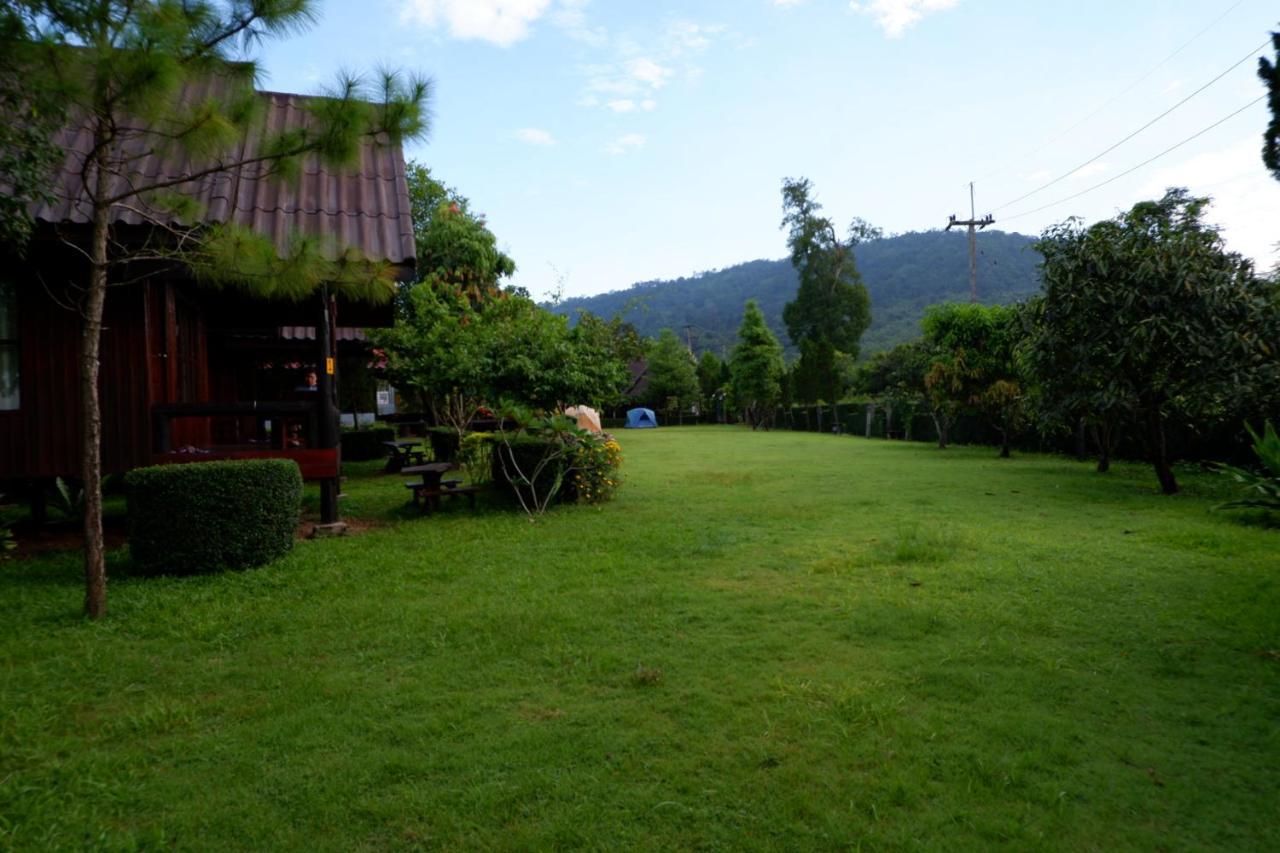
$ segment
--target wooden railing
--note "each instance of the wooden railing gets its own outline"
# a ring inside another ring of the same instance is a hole
[[[184,463],[228,459],[277,458],[294,459],[306,480],[322,480],[335,478],[339,476],[340,455],[337,447],[319,448],[319,404],[308,401],[285,401],[280,402],[203,403],[159,404],[152,406],[153,436],[152,464]],[[186,447],[173,449],[173,421],[186,418],[255,418],[259,423],[272,420],[271,442],[214,446],[206,448]],[[302,432],[295,436],[285,427],[288,422],[302,423]]]

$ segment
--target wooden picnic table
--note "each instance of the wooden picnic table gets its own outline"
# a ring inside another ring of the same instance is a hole
[[[425,450],[421,449],[422,444],[421,440],[396,440],[381,442],[388,450],[388,456],[386,465],[384,469],[384,473],[402,473],[407,466],[424,463],[425,459]]]
[[[406,483],[405,486],[412,491],[412,501],[416,506],[421,499],[423,512],[429,513],[434,509],[438,509],[440,497],[451,497],[466,496],[471,507],[475,508],[475,495],[480,489],[475,486],[462,486],[460,480],[443,480],[443,474],[459,468],[456,463],[446,462],[437,462],[404,467],[399,473],[413,475],[421,475],[422,481]]]

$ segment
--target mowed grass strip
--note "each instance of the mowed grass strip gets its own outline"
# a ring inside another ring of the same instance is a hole
[[[406,511],[403,478],[378,476],[376,463],[353,468],[343,511],[365,522],[358,537],[301,543],[290,557],[260,570],[196,578],[128,578],[125,555],[114,555],[110,617],[98,624],[81,621],[78,554],[0,564],[0,847],[147,847],[340,850],[394,848],[841,848],[1280,849],[1280,599],[1277,531],[1209,508],[1230,491],[1222,479],[1186,471],[1183,495],[1160,497],[1148,468],[1123,464],[1106,477],[1067,459],[1027,456],[1001,461],[990,448],[951,448],[806,434],[703,427],[623,433],[625,487],[608,506],[559,508],[535,524],[508,509],[451,507],[428,519]]]

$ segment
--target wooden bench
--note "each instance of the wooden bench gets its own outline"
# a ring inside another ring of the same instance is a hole
[[[474,509],[476,505],[475,496],[481,489],[477,486],[467,486],[457,485],[462,481],[456,480],[442,482],[441,487],[433,487],[426,483],[420,482],[405,483],[405,488],[411,489],[413,502],[416,506],[421,502],[423,513],[429,513],[439,507],[441,497],[457,497],[465,495],[468,499],[470,508]]]

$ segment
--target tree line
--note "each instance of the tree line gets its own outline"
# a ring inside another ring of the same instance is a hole
[[[790,368],[781,363],[781,350],[753,303],[747,304],[726,387],[746,424],[769,427],[776,408],[801,403],[833,405],[853,394],[868,400],[885,412],[887,434],[908,437],[913,416],[926,412],[933,420],[941,449],[947,447],[952,426],[961,415],[982,417],[1000,437],[1001,455],[1008,457],[1014,436],[1032,431],[1048,437],[1073,433],[1092,440],[1100,471],[1106,471],[1122,435],[1138,439],[1165,494],[1179,491],[1168,444],[1170,428],[1199,430],[1273,418],[1280,414],[1280,276],[1257,274],[1251,261],[1226,249],[1219,231],[1204,220],[1209,200],[1172,188],[1159,200],[1144,201],[1114,218],[1087,226],[1075,218],[1047,229],[1036,246],[1043,257],[1040,294],[1011,306],[943,303],[926,311],[919,339],[878,352],[861,365],[848,363],[857,350],[855,331],[866,321],[857,311],[846,312],[843,340],[817,323],[798,329],[808,343]],[[824,238],[828,259],[812,266],[813,293],[802,292],[787,310],[788,319],[837,316],[835,308],[856,303],[857,276],[847,267],[832,266],[844,249],[832,243],[829,230]],[[787,199],[788,215],[810,213]]]

